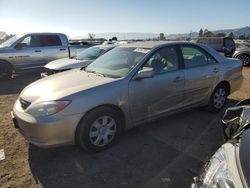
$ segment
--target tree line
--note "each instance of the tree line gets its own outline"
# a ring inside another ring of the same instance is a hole
[[[209,29],[204,29],[203,31],[202,27],[199,32],[199,37],[229,37],[236,38],[233,33],[233,32],[226,33],[220,32],[221,33],[216,33],[216,34],[211,31],[207,30]],[[246,34],[242,35],[241,35],[237,38],[244,40],[249,40],[250,38],[250,34],[246,35]]]

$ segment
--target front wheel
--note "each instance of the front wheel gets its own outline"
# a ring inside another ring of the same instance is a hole
[[[217,112],[221,110],[224,106],[226,102],[228,94],[229,91],[228,91],[227,87],[223,84],[219,84],[214,90],[210,98],[209,104],[208,106],[209,110],[213,112]]]
[[[121,120],[118,113],[113,109],[108,107],[102,107],[95,109],[86,114],[86,115],[80,122],[77,128],[76,133],[76,141],[79,146],[84,149],[91,151],[97,151],[105,149],[112,145],[112,144],[116,138],[117,138],[121,131]]]
[[[0,62],[0,81],[2,79],[6,79],[11,78],[12,75],[12,71],[11,67],[7,64],[3,62]]]

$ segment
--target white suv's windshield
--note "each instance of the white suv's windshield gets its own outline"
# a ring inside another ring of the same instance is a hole
[[[113,77],[117,78],[126,76],[133,67],[135,67],[140,60],[140,59],[146,54],[141,51],[140,51],[135,48],[125,48],[119,47],[121,48],[116,48],[108,52],[96,60],[86,68],[87,73],[88,72],[92,72],[101,74],[105,76]]]
[[[85,59],[95,59],[101,55],[103,52],[104,54],[105,49],[104,48],[96,47],[91,47],[87,49],[81,52],[81,53],[75,58],[80,60]]]

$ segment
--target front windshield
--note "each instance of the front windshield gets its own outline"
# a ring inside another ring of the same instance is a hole
[[[116,48],[108,52],[96,60],[86,68],[87,73],[88,72],[94,72],[99,73],[105,76],[115,77],[117,78],[126,76],[133,67],[135,67],[140,60],[146,53],[149,50],[139,50],[136,48],[125,48],[119,47],[121,48]]]
[[[24,35],[16,35],[12,37],[1,44],[3,47],[9,47],[20,38]]]
[[[91,59],[89,60],[95,59],[101,55],[105,50],[104,48],[96,47],[91,47],[81,52],[77,57],[77,59],[81,59],[79,60],[86,59]]]

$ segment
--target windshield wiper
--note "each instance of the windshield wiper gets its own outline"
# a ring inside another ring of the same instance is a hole
[[[91,71],[87,70],[89,71],[84,70],[87,72],[92,73],[99,76],[104,77],[105,77],[105,75],[101,73],[95,71]]]

